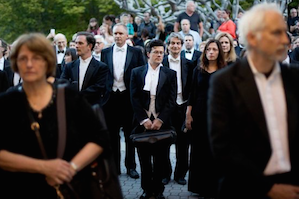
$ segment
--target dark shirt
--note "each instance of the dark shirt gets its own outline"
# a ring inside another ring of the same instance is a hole
[[[190,22],[190,29],[198,32],[199,27],[198,25],[201,21],[199,14],[196,12],[194,12],[190,17],[186,12],[182,12],[184,13],[179,14],[177,18],[176,22],[180,23],[183,19],[188,19]]]
[[[143,29],[147,29],[147,30],[149,34],[149,39],[151,39],[155,37],[156,33],[156,26],[151,22],[148,23],[142,22],[138,28],[138,37],[141,37],[141,33]]]
[[[299,17],[297,16],[293,18],[289,17],[287,21],[288,28],[290,32],[291,32],[293,36],[298,36],[299,34],[299,29],[297,29],[292,32],[290,30],[290,26],[292,26],[296,25],[299,21]]]

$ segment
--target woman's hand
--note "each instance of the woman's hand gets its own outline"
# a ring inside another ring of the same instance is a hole
[[[76,172],[67,161],[60,159],[54,159],[52,160],[45,160],[42,164],[42,173],[46,176],[46,180],[49,185],[54,186],[58,184],[62,184],[65,182],[70,182],[75,174],[76,174]]]
[[[186,114],[186,119],[185,123],[187,130],[192,130],[191,122],[192,123],[193,122],[193,118],[192,118],[191,114]]]

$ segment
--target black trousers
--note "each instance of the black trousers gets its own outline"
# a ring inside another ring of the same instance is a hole
[[[177,134],[177,138],[175,143],[176,153],[176,164],[174,174],[174,178],[184,178],[189,168],[189,149],[190,141],[189,134],[182,131],[182,127],[185,121],[185,117],[186,113],[187,103],[185,103],[181,105],[177,105],[173,114],[172,113],[171,123],[172,125],[175,129]],[[172,173],[172,169],[171,164],[169,159],[167,166],[166,164],[164,167],[164,178],[169,178],[169,180]],[[169,158],[169,153],[168,156]]]
[[[164,169],[163,169],[166,162],[166,155],[169,154],[170,146],[170,144],[162,142],[162,143],[157,142],[159,143],[151,144],[144,144],[144,146],[138,147],[137,148],[138,155],[140,163],[141,171],[141,186],[144,191],[148,193],[158,194],[163,193],[164,189],[164,184],[163,186],[162,181]],[[139,131],[140,129],[144,129],[144,127],[140,125],[137,129],[135,133],[142,132],[143,130]]]
[[[120,128],[123,127],[124,134],[126,146],[125,165],[127,169],[136,169],[135,154],[135,148],[132,143],[129,137],[131,133],[132,129],[133,117],[133,112],[130,100],[130,96],[128,90],[122,92],[116,91],[118,92],[111,92],[110,97],[107,103],[103,107],[105,115],[108,130],[109,130],[111,142],[112,150],[114,157],[118,173],[121,173],[120,166],[121,155],[120,150]]]

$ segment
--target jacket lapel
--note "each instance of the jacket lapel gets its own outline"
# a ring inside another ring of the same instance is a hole
[[[113,52],[114,44],[110,49],[110,51],[108,53],[108,63],[107,64],[109,68],[111,74],[113,75],[114,74],[113,69]]]
[[[255,80],[247,59],[243,59],[242,61],[241,59],[239,66],[236,67],[238,71],[236,75],[233,79],[238,90],[243,98],[244,102],[255,121],[258,125],[261,130],[261,131],[265,137],[269,140],[269,137],[266,122],[264,113],[261,101]]]
[[[187,82],[188,72],[188,68],[186,62],[188,61],[183,57],[181,55],[181,74],[182,88],[182,92],[184,92],[184,88],[185,88]]]
[[[74,68],[73,66],[72,71],[74,81],[80,82],[79,81],[79,69],[80,61],[81,60],[77,59],[74,64]]]
[[[83,82],[82,86],[82,90],[86,88],[94,72],[95,68],[95,60],[96,59],[92,58],[87,69]]]
[[[157,87],[156,96],[158,96],[165,82],[167,77],[165,72],[162,66],[160,69],[159,76],[159,78]]]
[[[133,51],[132,53],[131,48],[129,45],[127,48],[127,52],[125,66],[124,71],[126,71],[127,70],[129,65],[131,62],[131,60],[133,56]]]

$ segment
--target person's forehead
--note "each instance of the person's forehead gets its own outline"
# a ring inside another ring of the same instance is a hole
[[[84,41],[86,41],[86,37],[84,35],[80,35],[76,37],[76,41],[86,42]]]
[[[283,17],[280,13],[273,11],[266,11],[264,19],[264,22],[265,26],[264,26],[266,30],[279,29],[286,28],[286,25],[284,21]]]
[[[181,42],[181,40],[180,39],[176,37],[172,37],[170,40],[170,42],[176,42],[174,43]]]
[[[156,46],[152,47],[153,50],[157,50],[164,51],[164,47],[162,46]]]
[[[191,36],[185,36],[184,40],[193,40],[193,37]]]
[[[117,26],[113,29],[113,33],[124,33],[125,32],[125,28],[122,26]]]

